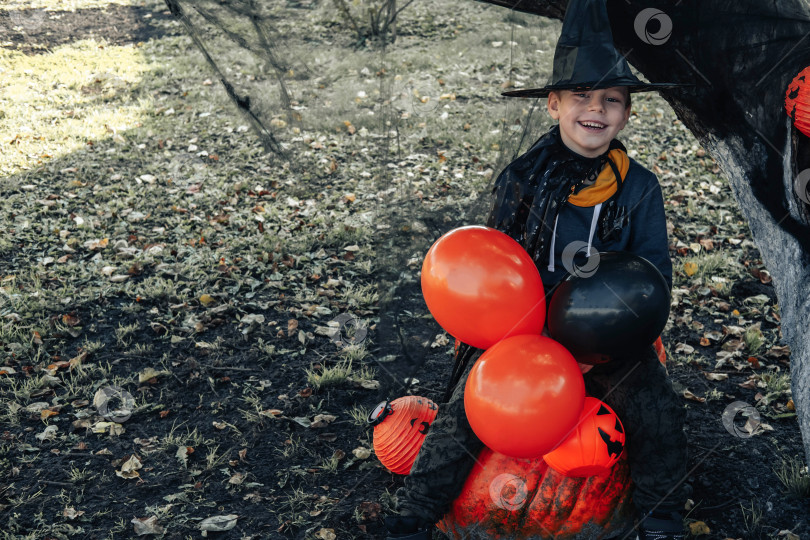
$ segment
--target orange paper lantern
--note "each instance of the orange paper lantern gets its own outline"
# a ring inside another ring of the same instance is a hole
[[[438,412],[438,406],[429,399],[417,396],[405,396],[389,402],[384,401],[377,405],[368,418],[369,423],[374,426],[373,443],[375,453],[382,464],[393,473],[404,475],[409,474],[430,427]]]
[[[807,84],[810,77],[810,66],[803,70],[791,81],[786,92],[785,102],[785,106],[787,113],[792,120],[796,128],[806,136],[810,136],[810,89]]]
[[[578,477],[585,477],[600,474],[607,474],[612,466],[617,463],[624,450],[625,436],[624,428],[615,412],[605,403],[595,397],[585,397],[585,404],[578,423],[566,440],[551,452],[543,456],[547,464],[555,470],[567,476]]]

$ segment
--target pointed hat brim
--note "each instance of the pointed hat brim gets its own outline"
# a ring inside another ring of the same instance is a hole
[[[501,93],[502,96],[507,97],[538,98],[548,97],[550,91],[565,90],[584,90],[622,86],[628,87],[629,91],[632,93],[681,88],[694,86],[694,84],[688,83],[645,83],[641,82],[632,84],[623,84],[619,81],[606,81],[605,83],[599,84],[585,84],[569,85],[565,84],[557,85],[548,85],[542,88],[538,88],[521,90],[510,91]]]

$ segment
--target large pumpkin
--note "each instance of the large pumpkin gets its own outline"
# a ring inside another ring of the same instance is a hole
[[[437,525],[445,533],[456,539],[488,539],[492,538],[513,540],[546,539],[597,539],[615,536],[632,528],[631,482],[626,458],[622,457],[607,475],[582,478],[566,477],[550,468],[542,459],[519,459],[508,457],[484,447],[451,509]]]

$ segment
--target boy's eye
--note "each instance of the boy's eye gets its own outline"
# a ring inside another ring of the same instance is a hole
[[[613,101],[614,102],[619,102],[621,101],[617,98],[610,97],[606,99]],[[575,96],[581,97],[585,97],[588,95],[584,93],[576,93]]]

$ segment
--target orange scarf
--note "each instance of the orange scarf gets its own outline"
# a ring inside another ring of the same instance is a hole
[[[568,197],[567,201],[579,207],[592,207],[609,199],[617,191],[617,180],[611,166],[607,163],[599,174],[595,182],[590,186],[581,189],[578,193],[574,194],[574,187],[572,187],[572,194]],[[622,149],[615,148],[609,152],[608,157],[617,167],[621,175],[621,181],[623,182],[629,169],[629,159],[626,153]]]

